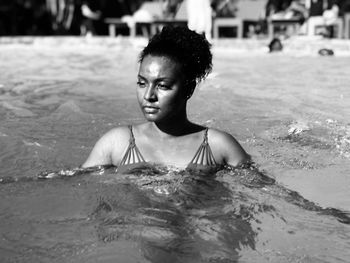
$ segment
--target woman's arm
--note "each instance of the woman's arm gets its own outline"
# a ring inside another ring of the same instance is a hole
[[[112,164],[112,157],[111,159],[112,151],[115,139],[114,138],[114,131],[109,131],[100,138],[96,143],[92,150],[87,159],[83,164],[82,167],[84,168],[96,166],[101,165],[107,165]]]
[[[224,140],[224,145],[226,145],[225,149],[226,151],[226,156],[225,160],[226,164],[232,165],[233,166],[237,166],[245,163],[249,161],[250,161],[251,157],[250,156],[243,148],[233,136],[229,134],[226,134]]]
[[[221,163],[227,164],[233,166],[237,166],[245,163],[250,161],[251,157],[249,155],[232,135],[225,132],[213,129],[210,129],[210,131],[208,134],[209,143],[213,151],[215,156],[223,162]]]

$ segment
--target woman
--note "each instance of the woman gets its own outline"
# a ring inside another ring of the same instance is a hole
[[[161,32],[154,36],[140,54],[137,86],[137,98],[145,118],[147,122],[140,124],[115,128],[108,132],[97,142],[90,155],[82,167],[85,168],[100,165],[114,165],[118,167],[117,172],[127,172],[135,168],[157,164],[170,165],[183,169],[208,170],[217,169],[225,164],[235,166],[247,161],[249,157],[237,141],[230,135],[222,131],[202,126],[191,122],[187,117],[186,106],[198,82],[204,79],[212,69],[212,56],[209,43],[204,36],[182,27],[175,28],[165,27]]]

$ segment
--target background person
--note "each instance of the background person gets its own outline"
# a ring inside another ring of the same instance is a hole
[[[211,33],[212,29],[212,13],[211,4],[210,0],[187,0],[186,2],[187,6],[188,24],[188,28],[200,34],[204,34],[205,35],[207,39],[211,39],[212,35]]]
[[[238,10],[237,5],[238,0],[213,0],[211,1],[211,5],[213,12],[213,16],[216,17],[236,17],[236,14]]]
[[[324,0],[306,0],[306,6],[309,11],[309,17],[307,23],[307,32],[308,36],[313,36],[319,34],[326,36],[333,37],[333,26],[338,18],[339,16],[339,7],[337,1],[331,0],[330,1]],[[317,27],[321,27],[321,32],[317,32]]]
[[[161,0],[162,4],[163,18],[168,19],[172,19],[175,17],[178,10],[181,4],[182,0]]]
[[[100,5],[99,3],[101,2],[94,0],[83,0],[81,6],[82,21],[81,26],[81,35],[97,35],[102,22],[102,14]]]

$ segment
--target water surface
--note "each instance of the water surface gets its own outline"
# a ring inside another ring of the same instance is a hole
[[[350,257],[350,230],[347,220],[350,209],[350,126],[347,116],[350,116],[349,64],[347,57],[296,56],[292,54],[269,55],[263,52],[248,52],[240,54],[231,50],[214,47],[214,69],[208,80],[197,89],[189,105],[190,119],[210,127],[216,127],[232,133],[251,154],[260,172],[255,169],[224,170],[210,176],[199,175],[163,168],[158,171],[141,171],[135,175],[115,176],[114,168],[38,181],[36,177],[40,172],[67,170],[77,167],[84,161],[98,137],[116,125],[139,122],[143,120],[135,98],[137,55],[143,42],[127,43],[102,39],[74,41],[58,39],[36,43],[2,44],[0,51],[0,119],[0,158],[2,183],[0,187],[0,261],[5,262],[267,262],[348,262]],[[264,176],[276,179],[276,184]]]

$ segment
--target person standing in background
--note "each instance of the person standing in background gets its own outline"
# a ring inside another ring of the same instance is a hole
[[[306,0],[306,8],[308,8],[309,12],[309,17],[320,16],[322,16],[324,10],[327,9],[327,1],[325,0]]]
[[[317,34],[316,29],[317,26],[322,26],[325,28],[321,34],[325,36],[332,37],[333,35],[333,26],[338,18],[339,14],[339,8],[338,4],[336,0],[306,0],[306,6],[309,11],[309,16],[307,24],[307,34],[310,36]]]
[[[187,6],[188,22],[188,28],[200,34],[203,34],[209,40],[210,40],[212,36],[211,32],[212,28],[212,13],[211,4],[210,0],[187,0],[186,2]]]
[[[102,15],[100,3],[99,1],[89,0],[83,0],[82,3],[81,8],[82,18],[83,16],[81,27],[81,35],[97,35],[99,30],[98,30],[102,21]]]
[[[213,17],[236,17],[236,14],[238,10],[237,6],[238,0],[212,0],[211,2],[211,6],[213,10]]]
[[[175,16],[180,6],[182,1],[180,0],[161,0],[162,4],[163,16],[163,18],[168,19],[173,19]]]

